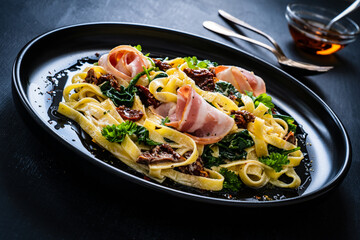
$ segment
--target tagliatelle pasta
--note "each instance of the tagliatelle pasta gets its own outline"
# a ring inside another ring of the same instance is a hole
[[[167,59],[152,59],[142,54],[141,50],[127,45],[120,45],[101,57],[98,64],[88,67],[74,75],[70,84],[66,86],[63,92],[63,102],[59,104],[58,112],[77,122],[84,131],[100,146],[108,151],[125,164],[155,181],[162,182],[167,178],[184,185],[211,191],[241,191],[241,184],[254,188],[261,188],[268,184],[283,188],[298,188],[302,182],[294,169],[304,158],[295,138],[296,126],[291,117],[278,114],[271,101],[271,97],[266,94],[265,84],[261,78],[246,70],[231,66],[220,66],[207,60],[201,61],[194,57]]]

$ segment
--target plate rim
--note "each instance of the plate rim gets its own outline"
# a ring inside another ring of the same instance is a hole
[[[219,41],[184,31],[158,26],[144,24],[120,22],[89,22],[59,27],[38,35],[28,42],[18,53],[14,61],[12,69],[12,83],[21,102],[27,111],[33,118],[43,129],[69,149],[75,152],[82,157],[86,158],[91,162],[125,179],[156,190],[165,192],[169,194],[193,200],[215,204],[227,205],[245,207],[263,207],[288,205],[305,202],[321,196],[340,184],[346,176],[350,168],[352,160],[352,150],[349,136],[342,122],[331,108],[313,91],[297,79],[278,67],[254,55],[249,53],[242,49],[237,48]],[[112,25],[118,27],[135,27],[146,28],[155,31],[161,31],[174,34],[178,34],[187,37],[191,37],[217,45],[224,46],[236,52],[258,61],[277,72],[284,75],[292,81],[293,81],[316,99],[331,116],[340,130],[345,141],[345,154],[343,162],[340,169],[334,177],[320,188],[312,192],[297,196],[280,200],[266,201],[247,201],[217,198],[192,193],[183,191],[159,184],[148,181],[123,170],[119,169],[89,155],[72,145],[53,132],[40,118],[31,104],[21,84],[20,69],[22,61],[27,52],[37,41],[55,33],[74,28],[78,28],[96,26],[102,25]]]

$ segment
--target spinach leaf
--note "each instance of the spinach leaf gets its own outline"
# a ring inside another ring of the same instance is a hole
[[[221,80],[217,82],[216,81],[215,87],[215,91],[220,93],[227,97],[233,95],[236,97],[236,101],[242,104],[241,97],[241,93],[237,91],[235,87],[232,84],[225,81],[221,81]]]
[[[269,153],[274,152],[279,153],[284,155],[288,155],[288,154],[296,151],[302,149],[299,147],[297,147],[293,149],[289,150],[287,150],[281,149],[269,144],[268,147],[268,151]]]
[[[100,87],[101,90],[103,94],[112,100],[116,107],[123,105],[130,108],[133,106],[134,100],[134,96],[137,91],[136,87],[135,86],[140,77],[149,72],[153,70],[155,68],[150,68],[141,72],[134,77],[130,82],[128,86],[129,87],[120,86],[120,91],[118,91],[114,88],[111,85],[109,81],[104,82]]]
[[[216,166],[225,163],[225,160],[237,160],[246,158],[247,154],[245,149],[254,145],[254,142],[249,134],[247,130],[243,130],[243,131],[228,135],[219,142],[209,145],[205,146],[202,156],[204,162],[207,167]],[[218,146],[219,150],[219,157],[217,158],[212,155],[213,151],[211,149],[212,146]]]
[[[254,142],[249,134],[247,130],[243,130],[243,131],[228,135],[221,140],[220,142],[214,144],[218,145],[221,158],[229,160],[237,160],[242,159],[246,157],[247,153],[245,149],[254,145]]]
[[[204,148],[203,153],[201,157],[204,162],[204,164],[206,168],[210,168],[213,166],[218,166],[225,163],[225,161],[220,157],[215,157],[211,154],[213,154],[213,150],[209,147],[211,147],[211,145],[206,145]]]
[[[132,107],[134,100],[134,96],[136,89],[137,88],[127,89],[122,86],[120,86],[120,91],[118,91],[114,88],[111,85],[109,81],[105,81],[100,87],[101,90],[103,94],[112,100],[116,107],[123,105],[130,108]]]
[[[220,146],[225,147],[223,148],[227,147],[231,149],[242,150],[251,146],[254,145],[254,142],[249,134],[247,130],[243,130],[243,131],[228,135],[223,138],[218,144]]]
[[[237,174],[225,168],[221,168],[219,172],[220,174],[224,176],[224,180],[223,187],[224,189],[229,190],[235,192],[239,191],[242,185],[242,184],[241,180]]]

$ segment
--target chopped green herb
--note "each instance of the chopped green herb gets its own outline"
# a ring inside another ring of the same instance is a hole
[[[280,153],[275,152],[271,152],[269,156],[259,158],[259,161],[273,168],[276,172],[280,172],[283,168],[283,165],[286,165],[290,163],[290,162],[287,156]]]
[[[142,52],[142,46],[141,45],[137,45],[132,47],[134,47],[134,48],[141,52]],[[147,57],[151,54],[149,53],[148,53],[143,56]],[[151,61],[152,61],[149,57],[148,59]]]
[[[161,58],[163,57],[157,57],[159,58],[154,58],[154,59],[162,61],[168,61],[169,59],[169,57]]]
[[[245,90],[246,95],[250,97],[254,102],[256,98],[253,94],[253,92],[247,91]]]
[[[217,62],[213,62],[209,60],[203,60],[204,61],[200,61],[198,64],[199,67],[204,68],[217,67],[218,65],[218,63]],[[206,65],[206,66],[203,65],[207,64]]]
[[[256,107],[261,103],[265,104],[264,105],[270,109],[274,108],[275,106],[272,102],[272,100],[271,96],[270,96],[265,93],[260,94],[257,98],[256,98],[254,102]]]
[[[137,141],[140,143],[144,143],[146,145],[157,145],[161,144],[154,141],[149,138],[149,132],[145,127],[138,125],[135,122],[127,121],[117,125],[108,125],[103,128],[101,133],[108,141],[113,142],[122,143],[126,135],[130,136],[134,135],[137,137]]]
[[[211,62],[210,60],[204,60],[200,61],[196,58],[198,57],[192,56],[194,57],[184,57],[184,59],[187,63],[189,68],[193,69],[204,68],[215,67],[219,65],[215,62]]]
[[[143,66],[143,68],[145,72],[145,74],[146,74],[149,81],[150,82],[151,82],[151,78],[148,70]]]
[[[92,65],[97,66],[100,64],[97,62],[96,62]]]
[[[133,47],[135,48],[139,51],[140,51],[141,53],[142,49],[141,45],[138,45]]]
[[[239,191],[242,185],[242,184],[241,180],[237,174],[225,168],[221,168],[219,172],[220,174],[224,176],[224,181],[223,185],[224,189],[229,190],[235,192]]]
[[[197,63],[197,59],[194,55],[194,57],[185,57],[184,59],[187,63],[189,68],[194,69],[196,68]]]
[[[165,124],[170,122],[170,120],[168,116],[167,116],[161,120],[161,125],[162,125],[166,126],[167,125]]]
[[[208,67],[208,63],[204,61],[206,61],[207,60],[198,62],[197,67],[202,68],[207,68]]]
[[[137,124],[133,122],[129,121],[127,121],[117,125],[108,125],[103,128],[101,133],[108,141],[112,142],[116,142],[121,143],[124,139],[126,135],[132,135],[136,132],[137,128]]]
[[[255,106],[255,108],[259,106],[260,103],[262,103],[267,107],[269,108],[269,112],[271,115],[271,109],[272,109],[276,106],[272,103],[272,99],[271,96],[270,96],[265,93],[260,94],[258,97],[255,97],[253,94],[253,92],[249,92],[245,90],[246,95],[250,97],[253,101]]]
[[[158,68],[156,67],[154,62],[153,59],[147,56],[146,56],[147,58],[151,63],[152,67],[154,67],[154,69]],[[146,55],[150,55],[150,53],[146,54]],[[156,69],[155,71],[157,71]]]

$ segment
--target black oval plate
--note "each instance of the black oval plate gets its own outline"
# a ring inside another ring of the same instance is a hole
[[[319,196],[327,192],[338,184],[345,176],[350,166],[351,158],[351,148],[348,136],[341,122],[330,108],[315,94],[301,83],[281,70],[255,57],[236,49],[205,38],[173,30],[150,26],[118,23],[89,23],[61,28],[44,34],[34,39],[23,48],[17,58],[13,67],[13,83],[22,102],[32,117],[55,138],[80,155],[118,175],[134,182],[179,196],[212,203],[242,206],[270,206],[283,205],[302,202]],[[307,182],[298,195],[282,198],[284,190],[280,190],[278,200],[268,201],[259,201],[249,195],[235,199],[227,199],[226,197],[169,184],[160,184],[146,180],[141,176],[122,164],[114,164],[108,156],[98,155],[94,147],[90,145],[82,131],[56,114],[56,107],[61,98],[62,93],[60,89],[66,76],[69,71],[76,69],[78,60],[88,57],[92,59],[120,44],[141,45],[144,53],[149,52],[154,56],[167,56],[171,57],[186,56],[196,56],[200,59],[209,59],[221,64],[236,65],[255,72],[265,80],[268,91],[277,106],[295,118],[308,134],[307,141],[307,149],[311,163],[310,177],[306,178]]]

